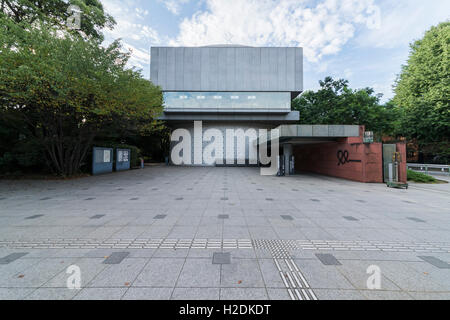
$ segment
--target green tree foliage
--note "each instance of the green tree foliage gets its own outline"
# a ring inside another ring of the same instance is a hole
[[[323,81],[319,81],[320,88],[317,92],[311,91],[307,91],[293,101],[293,109],[300,111],[300,124],[336,124],[359,125],[365,125],[367,130],[373,131],[379,136],[383,134],[392,134],[395,130],[394,124],[397,116],[397,110],[393,104],[380,105],[378,96],[374,95],[374,90],[370,88],[356,90],[352,90],[348,85],[348,81],[342,79],[334,80],[330,77],[326,77]]]
[[[100,39],[104,39],[100,29],[107,28],[112,28],[115,24],[114,18],[105,13],[100,0],[71,0],[67,1],[61,0],[0,0],[1,12],[12,19],[16,23],[26,22],[31,24],[37,21],[44,22],[59,29],[67,29],[66,26],[67,19],[74,13],[68,11],[70,5],[76,5],[81,11],[82,16],[81,23],[81,30],[85,35]]]
[[[34,139],[27,139],[27,136],[24,134],[27,130],[20,119],[15,119],[11,117],[5,118],[0,111],[0,173],[15,173],[32,172],[39,169],[39,166],[45,165],[45,155],[39,143]]]
[[[417,140],[421,148],[429,149],[430,145],[434,145],[434,153],[441,154],[448,159],[450,158],[449,144],[450,130],[450,22],[444,22],[426,32],[424,38],[411,44],[411,51],[407,64],[402,67],[402,71],[397,80],[395,88],[395,95],[393,102],[400,107],[402,114],[401,131],[407,138]]]
[[[21,119],[26,126],[28,134],[38,140],[43,147],[54,171],[63,176],[69,176],[78,172],[96,136],[100,133],[108,130],[126,132],[142,130],[151,125],[154,115],[161,113],[162,97],[160,90],[142,77],[139,72],[125,68],[130,55],[122,53],[120,42],[115,42],[104,49],[97,38],[83,39],[42,24],[37,27],[31,27],[27,22],[15,23],[9,18],[2,18],[0,22],[0,107],[4,117]]]

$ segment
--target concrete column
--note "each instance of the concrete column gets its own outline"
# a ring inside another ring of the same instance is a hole
[[[290,162],[290,158],[293,154],[293,148],[292,144],[284,144],[283,147],[283,152],[285,163],[285,175],[288,176],[290,175],[290,169],[289,171]]]

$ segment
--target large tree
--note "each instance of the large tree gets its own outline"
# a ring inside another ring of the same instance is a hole
[[[161,111],[162,97],[160,90],[142,77],[139,72],[125,68],[129,55],[122,53],[119,41],[106,48],[102,47],[97,39],[83,39],[42,24],[37,27],[31,27],[27,22],[15,23],[9,18],[0,18],[0,107],[4,117],[21,118],[27,126],[27,133],[35,137],[43,147],[54,171],[63,176],[69,176],[78,172],[96,136],[107,128],[118,130],[137,130],[150,124],[156,114]]]
[[[336,124],[359,125],[365,125],[367,130],[373,131],[379,136],[386,134],[392,134],[394,130],[393,125],[396,115],[396,109],[392,104],[382,105],[379,102],[379,96],[375,95],[373,89],[367,88],[356,90],[351,89],[347,80],[342,79],[336,80],[330,77],[326,77],[323,81],[319,81],[320,89],[316,91],[306,91],[301,96],[294,100],[293,105],[294,110],[300,111],[300,124]]]
[[[406,65],[404,65],[395,85],[395,95],[393,102],[401,108],[403,114],[402,121],[402,131],[408,138],[417,140],[420,146],[435,152],[446,154],[450,158],[449,142],[450,132],[450,22],[444,22],[426,32],[424,37],[412,44],[409,58]],[[430,145],[436,146],[430,149]]]
[[[9,0],[0,0],[0,4],[1,12],[11,18],[14,22],[18,23],[27,22],[31,24],[37,21],[41,21],[61,29],[67,29],[67,24],[68,18],[72,16],[73,12],[69,11],[69,7],[73,5],[77,6],[81,11],[81,26],[80,30],[86,35],[99,39],[103,39],[101,29],[106,28],[112,28],[115,24],[113,17],[105,13],[102,4],[99,0]]]

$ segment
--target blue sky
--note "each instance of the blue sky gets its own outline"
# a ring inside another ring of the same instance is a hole
[[[382,93],[384,102],[393,96],[392,87],[396,77],[409,55],[409,43],[422,37],[425,31],[432,26],[450,19],[450,1],[444,0],[238,0],[101,0],[107,12],[115,17],[117,24],[114,30],[105,30],[106,44],[120,37],[126,49],[133,51],[130,65],[141,69],[144,76],[149,79],[149,47],[154,46],[190,46],[220,44],[236,44],[254,46],[299,46],[304,48],[304,90],[314,90],[318,88],[318,81],[329,75],[338,78],[348,79],[352,88],[373,87],[377,93]]]

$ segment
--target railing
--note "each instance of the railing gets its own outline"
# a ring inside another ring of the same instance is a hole
[[[416,164],[408,163],[407,166],[408,169],[412,169],[416,171],[422,171],[426,173],[427,174],[435,173],[436,174],[443,173],[447,173],[450,177],[450,165],[444,165],[424,164]]]

